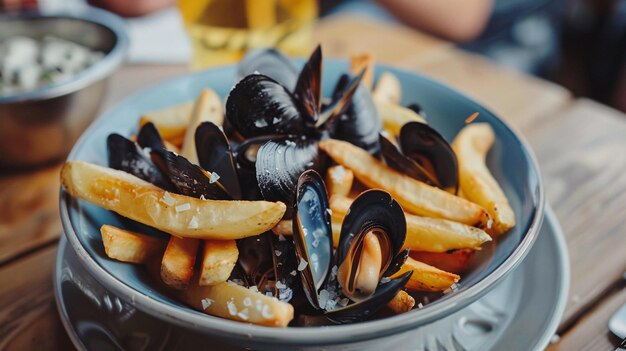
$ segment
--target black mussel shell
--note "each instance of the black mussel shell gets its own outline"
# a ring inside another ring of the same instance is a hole
[[[324,170],[326,165],[326,156],[318,149],[318,141],[315,139],[305,139],[297,137],[287,137],[282,139],[269,140],[258,149],[256,160],[256,176],[259,188],[264,199],[271,201],[283,201],[289,209],[292,203],[299,177],[305,170],[312,169],[320,172]]]
[[[108,158],[109,166],[114,169],[124,171],[140,178],[168,191],[174,191],[173,185],[167,178],[155,165],[150,159],[148,149],[144,152],[142,148],[130,140],[118,134],[109,134],[107,140]]]
[[[197,198],[203,197],[209,199],[232,199],[223,185],[215,175],[210,174],[197,165],[195,165],[183,157],[165,149],[156,149],[151,151],[151,158],[154,163],[169,179],[173,183],[177,190],[176,192],[180,194]]]
[[[436,178],[427,171],[419,164],[413,160],[403,155],[393,143],[382,135],[380,135],[380,139],[381,153],[387,165],[392,168],[415,179],[419,180],[433,186],[438,186],[439,184]]]
[[[273,235],[272,233],[272,248],[273,258],[274,278],[278,284],[279,281],[281,285],[276,287],[276,292],[275,297],[282,301],[290,301],[294,293],[298,291],[299,281],[299,276],[297,273],[298,262],[297,257],[295,254],[295,248],[293,239],[289,237]]]
[[[399,137],[401,149],[404,155],[415,161],[431,173],[434,173],[439,184],[439,187],[445,190],[456,194],[458,191],[459,181],[458,162],[455,154],[450,145],[441,134],[427,124],[416,122],[409,122],[402,126]]]
[[[325,316],[334,323],[343,324],[359,322],[372,316],[388,303],[397,293],[405,287],[413,272],[409,271],[396,278],[384,283],[379,283],[373,295],[366,299],[356,303],[326,312]]]
[[[337,264],[339,267],[348,256],[350,249],[353,245],[360,245],[368,231],[375,229],[379,229],[388,236],[390,245],[389,249],[390,251],[386,256],[390,258],[383,270],[386,270],[395,256],[399,253],[404,243],[406,236],[406,221],[404,213],[401,207],[392,197],[389,193],[381,190],[374,189],[363,192],[352,203],[342,224],[339,242],[337,249]]]
[[[297,184],[296,200],[294,204],[293,237],[299,264],[298,270],[303,283],[303,289],[312,307],[319,308],[319,292],[324,286],[332,264],[333,248],[330,212],[326,211],[329,207],[326,189],[320,174],[312,170],[308,170],[299,177]]]
[[[254,74],[246,77],[239,81],[231,91],[226,102],[226,117],[235,130],[245,138],[270,134],[302,134],[307,131],[300,104],[288,90],[270,77],[259,74]]]
[[[220,176],[220,180],[230,195],[234,199],[242,199],[242,192],[235,162],[228,139],[219,127],[211,122],[203,122],[197,128],[195,132],[195,142],[199,163],[202,168],[210,172],[214,172]]]
[[[276,138],[280,139],[284,136],[279,136],[271,135],[269,136],[265,136],[255,137],[247,139],[237,146],[235,156],[239,178],[243,194],[243,199],[254,200],[260,199],[262,196],[259,189],[256,174],[256,159],[259,148],[268,141]]]
[[[249,51],[242,59],[239,63],[237,73],[239,80],[249,75],[256,74],[262,74],[272,78],[285,87],[290,91],[294,91],[298,77],[298,71],[289,58],[288,58],[279,51],[272,48],[262,48]]]
[[[319,45],[304,65],[299,75],[295,89],[293,93],[300,103],[303,109],[305,122],[308,126],[314,126],[318,121],[321,108],[321,83],[322,61],[322,55],[321,48]]]
[[[316,123],[316,127],[321,130],[332,131],[335,127],[336,122],[346,111],[350,106],[353,96],[360,84],[365,72],[365,69],[358,75],[352,79],[347,75],[342,75],[337,83],[337,87],[341,87],[336,89],[332,97],[330,104],[324,106],[320,117]]]
[[[347,141],[368,151],[373,154],[377,154],[379,150],[379,141],[378,136],[382,129],[382,121],[379,115],[369,92],[363,85],[359,84],[351,98],[351,102],[345,112],[341,116],[337,122],[332,137]],[[341,94],[347,88],[338,84],[332,97],[335,97]],[[347,80],[343,78],[339,82],[344,82]]]
[[[259,235],[245,238],[237,240],[237,246],[239,251],[239,255],[237,265],[242,272],[243,277],[249,286],[256,285],[260,291],[264,292],[264,287],[265,283],[268,279],[273,278],[274,273],[273,262],[272,240],[274,235],[270,231]]]
[[[384,277],[388,277],[393,275],[400,270],[400,269],[404,263],[405,263],[409,256],[410,250],[411,249],[407,248],[394,257],[386,271],[383,274]]]
[[[157,149],[164,148],[164,144],[160,134],[156,127],[152,122],[148,122],[142,126],[137,136],[137,143],[140,147],[144,148]]]

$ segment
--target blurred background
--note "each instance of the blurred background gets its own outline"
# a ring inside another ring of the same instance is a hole
[[[319,16],[355,13],[385,21],[399,23],[449,40],[464,49],[486,56],[503,65],[553,81],[564,86],[578,96],[589,97],[626,112],[626,0],[450,0],[413,2],[409,0],[339,0],[273,1],[285,14],[271,14],[263,8],[268,1],[220,0],[180,0],[177,5],[175,0],[84,0],[0,0],[1,12],[7,12],[39,9],[47,11],[75,10],[89,5],[103,8],[126,18],[131,41],[130,61],[185,62],[192,57],[192,66],[199,68],[239,58],[232,52],[213,50],[192,55],[192,47],[197,47],[195,38],[203,35],[202,27],[211,28],[215,35],[211,39],[215,48],[223,45],[236,47],[240,37],[219,31],[217,27],[245,27],[266,26],[281,15],[295,20],[291,28],[278,28],[273,35],[277,38],[298,26],[302,27]],[[300,55],[308,53],[309,46],[299,44],[308,35],[303,28],[300,33],[280,42],[279,47],[291,54]],[[180,13],[185,21],[192,44],[184,34]],[[276,39],[262,38],[260,44],[277,44]],[[246,16],[249,12],[257,12],[256,17]]]

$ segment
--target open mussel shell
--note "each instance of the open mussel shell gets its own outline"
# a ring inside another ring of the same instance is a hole
[[[145,148],[155,149],[164,148],[164,144],[161,136],[155,125],[151,122],[148,122],[141,127],[137,136],[137,143],[140,147]]]
[[[338,281],[342,288],[344,295],[354,301],[361,301],[370,297],[374,292],[379,282],[400,252],[406,237],[406,220],[402,208],[387,192],[380,190],[368,190],[359,195],[351,205],[343,222],[336,254],[338,270]]]
[[[270,77],[259,74],[252,74],[239,81],[231,91],[226,102],[226,118],[236,131],[246,138],[256,136],[272,134],[301,134],[306,132],[305,122],[302,116],[302,109],[299,103],[287,89]]]
[[[285,87],[290,91],[294,91],[298,77],[298,71],[294,64],[284,55],[278,50],[271,48],[262,48],[249,51],[242,59],[239,63],[237,73],[239,80],[249,75],[256,74],[262,74],[272,78]]]
[[[242,199],[242,192],[235,162],[229,142],[226,136],[218,126],[211,122],[203,122],[197,128],[195,132],[195,142],[199,163],[202,168],[210,172],[214,172],[221,178],[219,179],[233,199]]]
[[[378,285],[374,294],[368,298],[353,304],[326,312],[325,316],[334,323],[342,324],[360,322],[372,316],[391,301],[396,294],[405,287],[411,276],[414,271],[409,271],[396,278],[383,283],[382,282]]]
[[[297,83],[293,93],[300,103],[304,113],[302,116],[306,125],[311,126],[315,126],[319,118],[321,107],[321,85],[322,57],[321,46],[318,46],[304,65],[298,77]]]
[[[306,170],[313,169],[320,172],[324,170],[327,162],[324,154],[319,151],[317,139],[306,139],[299,137],[285,137],[281,139],[270,140],[261,146],[257,152],[255,165],[257,182],[261,193],[264,199],[271,201],[281,201],[287,204],[288,209],[293,202],[294,195],[299,176]]]
[[[303,289],[308,300],[312,306],[319,309],[319,292],[324,286],[332,264],[333,250],[331,219],[328,210],[329,206],[326,189],[320,174],[312,170],[308,170],[298,178],[296,196],[294,206],[293,237],[299,264],[298,270],[303,283]]]
[[[450,145],[441,134],[427,124],[416,122],[409,122],[401,127],[399,138],[402,153],[409,158],[415,161],[431,173],[435,175],[440,187],[445,190],[456,194],[458,192],[459,180],[458,162],[455,154]]]
[[[362,148],[373,154],[379,153],[379,141],[378,136],[382,129],[382,121],[378,113],[370,93],[361,83],[360,83],[351,97],[351,102],[345,111],[336,123],[333,134],[334,138],[344,140]],[[348,87],[349,79],[341,77],[333,95],[334,99],[343,94]]]
[[[236,147],[235,158],[240,182],[242,190],[243,199],[255,200],[261,198],[262,196],[259,189],[256,174],[256,160],[259,148],[268,141],[276,138],[280,139],[284,136],[268,135],[270,136],[264,136],[249,138],[245,140]]]
[[[381,134],[379,139],[382,156],[388,166],[396,170],[413,178],[433,186],[439,186],[437,179],[427,171],[419,164],[413,160],[403,155],[392,142]]]
[[[217,176],[209,173],[200,167],[192,163],[183,157],[165,149],[155,149],[150,152],[151,158],[154,163],[168,178],[174,185],[177,190],[176,192],[180,194],[197,198],[203,197],[209,199],[232,199],[232,198]]]
[[[111,168],[124,171],[151,183],[170,192],[174,190],[173,184],[168,179],[155,165],[149,157],[149,150],[144,151],[140,146],[128,139],[118,134],[109,134],[107,139],[108,161]]]
[[[260,291],[264,291],[265,285],[270,276],[274,274],[273,262],[272,241],[274,234],[267,232],[260,235],[244,238],[237,240],[237,245],[239,252],[237,264],[240,270],[238,278],[245,280],[247,286],[257,286]]]

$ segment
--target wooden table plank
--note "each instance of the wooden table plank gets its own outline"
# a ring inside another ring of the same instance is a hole
[[[614,291],[604,299],[602,303],[585,316],[555,344],[550,346],[549,351],[583,350],[590,351],[614,351],[621,341],[607,329],[607,325],[609,320],[615,311],[626,303],[626,290],[623,286],[619,289]]]
[[[410,57],[398,61],[397,65],[431,77],[448,85],[471,97],[485,106],[501,117],[511,122],[523,131],[541,119],[550,117],[551,113],[563,108],[571,102],[571,94],[565,88],[543,80],[508,69],[497,65],[483,57],[456,49],[442,50],[429,55],[416,54]]]
[[[406,27],[383,22],[366,17],[346,16],[333,16],[320,21],[314,30],[314,40],[322,45],[323,53],[325,57],[347,58],[354,54],[367,53],[374,53],[378,63],[395,64],[404,59],[418,54],[425,57],[440,51],[445,51],[452,47],[452,43],[410,29]]]
[[[52,281],[52,275],[57,245],[53,244],[27,257],[4,266],[0,270],[0,307],[0,350],[69,350],[73,348],[64,330],[57,313],[53,296]]]
[[[59,179],[59,166],[53,166],[34,173],[0,178],[0,264],[25,252],[36,248],[57,239],[62,231],[61,226],[58,207]]]
[[[626,236],[624,230],[626,223],[626,149],[626,115],[589,100],[579,100],[567,109],[527,130],[527,135],[538,157],[544,179],[548,202],[553,206],[565,233],[569,251],[572,275],[569,299],[564,316],[564,322],[569,322],[582,310],[597,299],[606,289],[620,279],[626,268]]]

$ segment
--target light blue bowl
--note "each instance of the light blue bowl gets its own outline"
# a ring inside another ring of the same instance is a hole
[[[544,208],[543,188],[534,156],[519,134],[492,113],[472,100],[441,84],[416,74],[379,65],[376,74],[389,71],[399,77],[403,90],[403,104],[418,102],[427,113],[429,123],[450,141],[465,124],[465,118],[476,111],[480,113],[477,121],[489,123],[495,131],[496,141],[488,156],[488,166],[505,191],[518,220],[517,226],[499,240],[497,245],[487,245],[475,259],[473,271],[462,278],[458,290],[420,309],[379,320],[340,326],[277,329],[241,323],[210,316],[196,311],[159,291],[143,267],[111,260],[106,257],[98,230],[102,224],[122,225],[118,217],[110,212],[71,197],[62,190],[60,203],[62,219],[67,239],[88,271],[109,290],[139,309],[167,322],[204,333],[231,343],[247,347],[276,349],[312,346],[334,349],[361,349],[364,345],[373,346],[397,334],[444,317],[466,306],[483,295],[518,265],[529,251],[535,240],[543,218]],[[235,67],[229,66],[183,76],[155,86],[127,99],[105,114],[82,135],[69,156],[69,160],[82,160],[102,165],[107,165],[106,137],[113,132],[128,135],[136,132],[139,116],[145,112],[192,100],[204,87],[210,87],[225,98],[235,82]],[[340,74],[348,70],[347,61],[325,60],[323,83],[324,96],[329,96]]]

